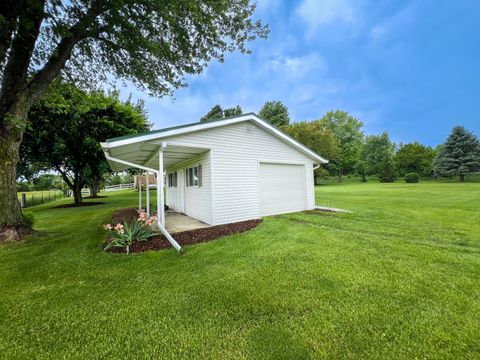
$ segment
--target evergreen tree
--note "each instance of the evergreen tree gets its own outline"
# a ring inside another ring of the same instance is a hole
[[[468,131],[462,126],[457,126],[453,128],[451,133],[445,142],[441,147],[435,159],[434,166],[435,175],[448,177],[455,176],[459,176],[460,181],[464,183],[465,175],[480,171],[480,143],[478,139],[473,133]]]

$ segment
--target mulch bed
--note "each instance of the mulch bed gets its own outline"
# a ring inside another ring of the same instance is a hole
[[[186,231],[171,234],[176,241],[182,246],[211,241],[220,237],[245,232],[258,226],[263,221],[260,219],[239,222]],[[162,235],[153,237],[146,241],[140,242],[136,242],[130,247],[130,252],[140,252],[152,250],[166,249],[172,247],[168,240]],[[121,248],[110,248],[107,252],[121,253],[125,253],[125,249]]]
[[[134,208],[127,208],[123,209],[117,210],[113,213],[112,218],[112,223],[115,224],[119,223],[126,222],[130,225],[139,215],[138,210]]]
[[[83,202],[79,205],[78,205],[74,203],[67,204],[55,206],[54,208],[67,208],[82,207],[98,205],[106,204],[103,202]]]
[[[91,199],[104,198],[108,198],[108,196],[104,195],[100,195],[93,197],[91,196],[83,197],[83,199]]]

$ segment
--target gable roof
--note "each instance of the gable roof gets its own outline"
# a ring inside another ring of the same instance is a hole
[[[329,163],[327,160],[288,135],[276,127],[259,117],[254,113],[248,113],[240,115],[204,122],[198,122],[160,129],[144,133],[129,135],[108,139],[101,145],[104,150],[126,145],[138,143],[177,135],[181,135],[204,130],[241,122],[250,121],[255,123],[262,128],[309,157],[321,163]]]

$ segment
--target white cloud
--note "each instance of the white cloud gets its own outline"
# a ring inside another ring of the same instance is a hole
[[[307,76],[317,75],[326,71],[327,65],[325,59],[316,53],[312,53],[298,57],[291,57],[279,56],[269,62],[274,71],[282,73],[286,80],[298,80]]]
[[[310,28],[311,31],[315,31],[320,27],[336,21],[349,22],[353,22],[355,13],[354,7],[350,0],[304,0],[297,9],[297,12]]]
[[[405,37],[405,32],[412,28],[412,23],[416,23],[418,20],[419,12],[417,3],[412,3],[407,6],[402,8],[394,14],[387,17],[381,18],[379,22],[371,29],[368,35],[371,40],[375,41],[384,39],[388,37],[390,41]]]

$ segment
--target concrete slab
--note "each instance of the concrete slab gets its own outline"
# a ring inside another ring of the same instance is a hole
[[[178,232],[193,230],[201,228],[206,228],[211,226],[199,220],[177,212],[171,210],[167,210],[165,214],[166,230],[171,234]]]
[[[316,211],[317,210],[326,211],[334,212],[345,213],[353,213],[350,211],[337,208],[328,207],[320,206],[315,206]]]

